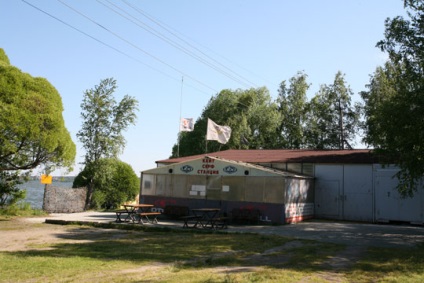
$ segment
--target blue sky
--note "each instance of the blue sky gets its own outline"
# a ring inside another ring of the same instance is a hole
[[[337,71],[343,72],[347,82],[355,94],[354,100],[359,100],[358,93],[363,90],[375,68],[384,63],[386,56],[374,45],[384,37],[384,22],[386,18],[405,14],[402,0],[300,0],[294,1],[272,0],[178,0],[114,0],[73,0],[0,0],[0,48],[4,49],[13,65],[34,76],[46,78],[60,92],[65,110],[63,114],[66,125],[77,147],[76,174],[84,152],[75,135],[81,127],[80,108],[84,91],[92,88],[103,79],[112,77],[117,80],[118,89],[115,94],[117,101],[127,94],[136,98],[140,104],[137,123],[124,132],[127,144],[121,159],[131,165],[136,173],[156,167],[155,161],[168,158],[177,140],[180,116],[197,119],[212,96],[224,89],[243,89],[266,86],[275,99],[281,81],[288,80],[299,71],[304,71],[312,85],[307,96],[312,97],[321,84],[331,84]]]

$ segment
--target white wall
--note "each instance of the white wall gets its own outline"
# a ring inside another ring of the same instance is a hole
[[[373,221],[373,176],[372,165],[327,165],[317,164],[315,167],[315,175],[316,179],[315,188],[315,215],[319,217],[344,220],[363,221]]]
[[[380,222],[397,221],[401,221],[422,224],[424,223],[424,196],[422,184],[416,193],[415,193],[413,198],[402,198],[397,191],[396,187],[398,183],[397,179],[392,177],[398,172],[398,169],[394,167],[388,167],[384,168],[378,165],[377,164],[374,168],[375,208],[375,219]]]

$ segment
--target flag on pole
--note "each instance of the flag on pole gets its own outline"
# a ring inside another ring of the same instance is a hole
[[[180,125],[180,131],[185,131],[183,132],[189,131],[193,131],[194,127],[194,125],[193,118],[181,118]]]
[[[222,144],[226,144],[229,140],[231,135],[231,128],[228,126],[221,126],[215,123],[215,122],[208,118],[207,131],[206,139],[209,140],[215,140]]]

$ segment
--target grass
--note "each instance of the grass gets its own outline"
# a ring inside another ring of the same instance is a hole
[[[293,239],[276,236],[234,233],[209,233],[181,232],[177,230],[117,230],[75,225],[63,226],[65,232],[59,233],[55,242],[32,244],[25,249],[0,252],[0,282],[136,282],[424,282],[424,246],[419,246],[413,249],[394,249],[372,248],[367,250],[357,263],[342,269],[335,269],[328,264],[331,259],[338,256],[345,247],[340,245]],[[3,219],[0,223],[0,234],[14,227],[18,231],[31,231],[31,229],[42,229],[49,224],[23,224],[17,221]]]
[[[40,209],[33,209],[29,203],[25,202],[19,202],[19,203],[8,206],[4,208],[0,208],[0,217],[3,218],[8,218],[18,216],[24,217],[39,216],[47,215],[47,213]]]

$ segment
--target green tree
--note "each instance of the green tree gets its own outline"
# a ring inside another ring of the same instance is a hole
[[[71,170],[75,159],[76,147],[68,131],[65,126],[62,114],[63,108],[61,97],[55,88],[45,79],[32,76],[11,65],[6,53],[0,47],[0,171],[0,206],[12,205],[25,197],[25,191],[21,191],[17,186],[22,183],[21,170],[30,170],[42,165],[64,167]]]
[[[385,23],[385,38],[376,44],[383,52],[387,52],[389,56],[389,62],[384,67],[376,70],[368,87],[369,91],[364,93],[367,104],[367,126],[368,134],[365,140],[378,151],[399,165],[400,171],[397,175],[399,181],[398,190],[402,196],[413,196],[424,173],[424,97],[423,93],[424,87],[424,51],[423,47],[424,29],[424,0],[404,0],[408,18],[404,18],[399,16],[392,19],[388,18]]]
[[[118,207],[124,202],[134,200],[139,191],[139,179],[130,165],[115,158],[103,158],[94,163],[87,165],[82,172],[77,175],[74,181],[73,187],[83,187],[89,185],[90,180],[93,180],[96,189],[93,193],[91,206],[94,208],[102,208],[109,209]]]
[[[231,127],[232,131],[231,137],[228,143],[224,145],[214,141],[207,141],[207,152],[211,152],[228,149],[270,148],[275,144],[277,130],[280,119],[276,103],[272,102],[268,90],[265,88],[252,89],[245,90],[222,90],[217,96],[212,97],[203,111],[201,117],[197,120],[193,131],[181,133],[179,150],[180,156],[185,156],[206,153],[206,141],[207,119],[209,118],[220,125],[226,125]],[[172,152],[172,157],[176,157],[178,145],[174,145]]]
[[[91,89],[85,91],[83,101],[81,105],[82,110],[81,115],[83,120],[82,129],[78,131],[77,136],[82,144],[86,152],[84,163],[90,173],[90,168],[98,168],[100,159],[107,158],[117,158],[123,150],[125,146],[125,140],[123,133],[130,124],[135,124],[136,116],[135,112],[138,108],[138,102],[135,98],[125,95],[119,103],[114,99],[113,95],[117,87],[116,82],[112,77],[107,79],[101,80],[100,84]],[[86,204],[86,209],[92,205],[92,199],[94,191],[101,188],[96,187],[96,184],[103,184],[97,178],[101,179],[106,177],[98,174],[94,174],[88,175],[89,179],[87,185],[88,190]]]
[[[0,49],[0,130],[1,134],[0,139],[0,171],[11,170],[25,170],[32,169],[40,165],[48,163],[55,166],[71,168],[75,160],[76,148],[65,125],[62,114],[63,108],[61,97],[55,88],[44,78],[35,78],[10,65],[7,57],[2,49]]]
[[[307,129],[305,134],[306,138],[306,143],[309,148],[324,149],[345,149],[355,143],[355,139],[359,132],[360,128],[360,104],[352,104],[351,98],[353,94],[346,82],[343,74],[339,70],[336,74],[333,84],[329,85],[322,85],[319,91],[308,104],[307,109]]]
[[[370,78],[370,83],[367,85],[368,91],[362,91],[360,94],[364,102],[363,110],[365,118],[364,127],[365,136],[363,140],[366,144],[370,145],[376,148],[386,148],[390,139],[387,130],[391,128],[393,129],[396,127],[391,127],[392,123],[397,123],[402,120],[393,114],[392,100],[396,95],[396,79],[398,76],[396,66],[387,61],[384,67],[377,67],[375,72]]]
[[[279,131],[281,135],[279,145],[281,148],[298,149],[304,147],[304,136],[306,115],[307,97],[307,92],[310,86],[307,82],[307,75],[302,72],[298,72],[296,76],[292,77],[289,81],[290,84],[288,89],[285,81],[282,82],[278,91],[279,95],[276,102],[279,104],[279,110],[281,114],[281,124],[279,128]]]
[[[18,188],[18,185],[23,183],[23,180],[18,171],[0,171],[0,208],[9,206],[14,204],[20,200],[24,199],[26,195],[26,191]]]

